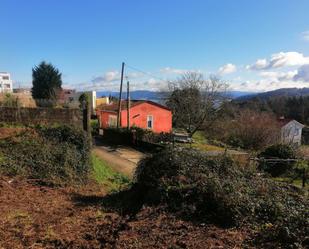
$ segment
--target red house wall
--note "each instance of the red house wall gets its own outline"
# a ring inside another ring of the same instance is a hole
[[[172,128],[172,115],[171,111],[168,110],[159,106],[145,102],[145,103],[140,104],[135,106],[130,109],[130,126],[136,126],[145,129],[147,129],[147,116],[152,114],[153,118],[153,126],[152,130],[157,133],[164,132],[171,132]],[[127,125],[127,110],[123,110],[121,114],[121,125],[124,127],[128,126]]]
[[[117,113],[113,112],[105,111],[99,111],[98,115],[100,118],[100,124],[101,128],[108,128],[109,126],[109,116],[111,115],[116,117],[117,119]]]
[[[172,132],[172,114],[169,110],[156,105],[145,102],[130,108],[130,126],[136,126],[147,130],[147,116],[152,114],[153,118],[153,126],[152,131],[157,133],[164,132]],[[109,115],[113,115],[117,116],[117,114],[113,112],[101,111],[100,114],[101,128],[108,128]],[[121,127],[127,127],[127,110],[123,110],[121,113]]]

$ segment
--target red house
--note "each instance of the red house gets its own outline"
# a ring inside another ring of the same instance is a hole
[[[130,100],[130,107],[129,116],[130,114],[129,123],[130,127],[134,126],[139,127],[145,129],[150,129],[156,133],[167,132],[171,132],[172,128],[172,114],[170,109],[164,106],[154,102],[146,100]],[[104,106],[99,110],[97,110],[97,114],[99,118],[101,128],[116,127],[117,123],[118,102],[113,104]],[[120,127],[127,127],[127,101],[121,101],[121,110]]]

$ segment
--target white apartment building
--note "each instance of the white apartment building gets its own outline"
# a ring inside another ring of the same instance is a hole
[[[13,92],[13,87],[11,78],[9,73],[4,72],[0,72],[0,93],[5,93],[9,92],[9,93]]]

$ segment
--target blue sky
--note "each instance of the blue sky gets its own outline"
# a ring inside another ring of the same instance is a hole
[[[63,74],[64,86],[81,89],[116,90],[119,84],[119,73],[122,62],[148,73],[144,74],[130,68],[126,68],[126,73],[134,89],[160,90],[166,87],[166,81],[175,79],[185,71],[195,71],[203,73],[206,78],[213,73],[229,83],[232,89],[240,90],[261,91],[284,87],[309,87],[309,0],[261,0],[257,1],[239,0],[157,0],[153,1],[139,0],[26,0],[0,0],[1,13],[0,18],[1,27],[0,40],[0,71],[9,71],[16,85],[31,86],[31,69],[43,60],[53,63]]]

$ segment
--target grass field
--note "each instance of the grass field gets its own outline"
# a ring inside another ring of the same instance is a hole
[[[117,191],[124,187],[129,185],[130,184],[130,180],[125,176],[117,172],[113,171],[109,165],[103,160],[99,158],[93,153],[92,154],[92,163],[93,169],[92,176],[94,180],[98,183],[103,185],[110,191]]]
[[[190,144],[187,144],[184,146],[188,147],[192,146],[190,147],[203,151],[221,151],[225,150],[225,148],[209,144],[203,133],[199,131],[198,130],[195,134],[194,132],[193,139],[194,143]]]
[[[305,190],[305,191],[309,191],[309,189],[308,180],[307,182],[304,189],[302,186],[302,179],[294,179],[294,180],[290,178],[286,177],[276,177],[272,178],[272,179],[278,182],[281,182],[291,184],[299,188],[301,188]]]

